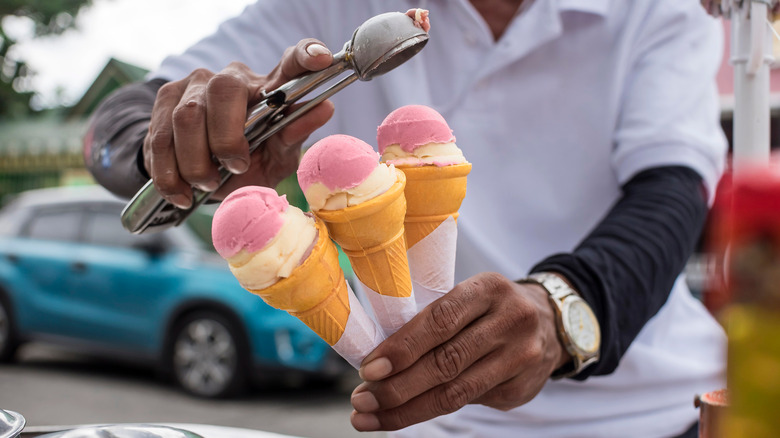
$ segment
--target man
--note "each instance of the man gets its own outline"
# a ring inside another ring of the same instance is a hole
[[[698,237],[724,161],[725,143],[719,128],[714,78],[721,52],[719,28],[695,0],[532,0],[330,1],[259,1],[182,55],[168,58],[147,84],[132,86],[109,98],[97,114],[86,153],[89,166],[102,185],[130,197],[150,175],[158,191],[177,206],[190,206],[191,186],[213,189],[217,173],[211,155],[236,174],[216,199],[243,184],[273,185],[295,170],[301,146],[309,134],[346,133],[372,143],[377,126],[392,109],[408,104],[426,104],[438,110],[452,127],[459,146],[473,166],[459,222],[457,286],[378,347],[361,365],[362,384],[354,391],[352,424],[359,430],[400,430],[397,436],[623,437],[696,436],[693,395],[723,386],[725,336],[719,326],[691,296],[680,273]],[[249,157],[242,134],[246,107],[267,91],[304,72],[329,66],[332,48],[339,48],[357,26],[377,13],[416,7],[429,8],[432,26],[429,43],[421,53],[387,75],[345,89],[269,140],[264,152]],[[565,301],[576,301],[577,311],[562,310]]]

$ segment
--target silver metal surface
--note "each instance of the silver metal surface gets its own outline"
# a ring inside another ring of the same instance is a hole
[[[428,34],[414,25],[413,19],[401,12],[390,12],[370,18],[355,30],[352,37],[334,57],[332,65],[324,70],[310,73],[290,81],[265,95],[263,101],[249,109],[244,133],[250,144],[250,153],[254,152],[270,137],[317,105],[356,80],[368,81],[397,67],[418,53],[427,44]],[[132,233],[150,233],[181,224],[192,212],[209,199],[213,192],[205,192],[193,187],[193,203],[189,209],[180,209],[163,199],[150,180],[129,202],[122,213],[122,224]],[[347,70],[353,71],[307,103],[291,112],[285,113],[289,106],[320,86],[336,78]],[[226,168],[220,167],[220,188],[233,176]]]
[[[205,438],[193,432],[177,428],[159,425],[129,424],[111,425],[87,427],[78,427],[73,429],[42,435],[38,438],[148,438]]]
[[[26,423],[25,418],[19,413],[12,411],[0,409],[0,438],[13,438],[18,437]]]

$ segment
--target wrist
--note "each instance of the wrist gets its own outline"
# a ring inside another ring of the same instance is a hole
[[[572,361],[572,357],[565,347],[558,333],[556,318],[555,312],[549,300],[549,294],[542,285],[535,283],[524,283],[518,280],[518,283],[522,284],[528,288],[526,295],[531,297],[539,310],[539,327],[543,338],[547,347],[545,352],[551,365],[550,374],[554,374],[554,372]]]
[[[564,352],[559,356],[558,365],[551,377],[556,378],[570,377],[577,374],[587,367],[598,361],[601,339],[599,325],[594,313],[588,305],[561,275],[549,272],[532,273],[528,278],[517,281],[520,283],[538,285],[547,293],[549,307],[553,313],[558,342]]]

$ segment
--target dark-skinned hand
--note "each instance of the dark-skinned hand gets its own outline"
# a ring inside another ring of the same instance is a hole
[[[332,53],[320,42],[313,39],[305,39],[286,50],[279,64],[268,75],[258,75],[241,63],[232,63],[217,74],[201,68],[183,79],[167,83],[160,88],[153,108],[149,130],[143,145],[144,165],[153,180],[156,189],[166,200],[181,208],[188,208],[192,201],[192,186],[208,191],[216,189],[219,182],[218,165],[212,160],[212,156],[235,175],[213,195],[213,199],[222,199],[233,190],[244,185],[260,185],[273,187],[297,169],[301,145],[310,134],[329,120],[335,109],[330,101],[323,102],[267,140],[265,146],[250,156],[244,130],[248,108],[261,100],[263,91],[270,91],[306,72],[324,69],[332,63]]]
[[[362,363],[360,374],[365,382],[356,388],[351,399],[354,409],[351,419],[353,427],[360,431],[395,430],[453,412],[468,404],[480,404],[502,410],[509,410],[530,401],[538,394],[554,370],[571,360],[558,339],[553,310],[546,291],[540,285],[516,283],[498,274],[482,273],[458,284],[453,290],[424,309],[407,324],[377,347]]]

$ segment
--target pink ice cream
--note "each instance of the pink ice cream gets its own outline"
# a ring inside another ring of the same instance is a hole
[[[397,109],[389,114],[377,129],[377,139],[379,151],[382,155],[382,160],[392,164],[413,166],[428,165],[444,166],[466,162],[461,150],[455,145],[455,137],[451,129],[445,120],[435,109],[422,105],[409,105]]]
[[[255,252],[261,250],[279,231],[284,223],[283,214],[289,206],[285,196],[279,196],[275,190],[266,187],[252,186],[246,186],[233,192],[224,199],[215,214],[212,226],[212,238],[214,247],[221,256],[226,259],[234,256],[242,249],[248,252]]]
[[[431,108],[423,105],[408,105],[392,111],[384,120],[377,130],[377,141],[380,154],[383,154],[388,146],[395,144],[399,145],[405,152],[411,152],[418,147],[431,143],[450,143],[456,140],[449,126],[445,120],[438,112]]]
[[[379,162],[379,156],[370,145],[357,138],[341,134],[329,136],[317,142],[304,154],[297,172],[299,184],[312,210],[326,209],[330,210],[339,209],[362,202],[384,192],[395,182],[396,178],[393,168]]]
[[[319,182],[332,190],[353,188],[364,181],[376,167],[380,156],[366,143],[357,138],[339,134],[327,137],[314,144],[304,155],[299,166],[297,173],[298,180],[302,190],[307,191],[312,184]]]
[[[222,203],[215,213],[212,225],[212,235],[214,247],[222,257],[228,261],[231,270],[242,286],[250,290],[261,290],[290,275],[295,268],[306,258],[317,237],[317,232],[314,219],[288,203],[285,196],[280,196],[271,188],[255,186],[246,186],[231,193]]]

